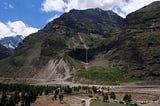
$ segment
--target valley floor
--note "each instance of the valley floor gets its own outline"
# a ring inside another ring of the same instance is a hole
[[[46,85],[50,86],[61,85],[68,85],[72,87],[75,86],[87,86],[91,87],[93,86],[102,88],[101,87],[107,88],[102,92],[108,92],[107,90],[108,86],[110,89],[110,93],[111,91],[115,92],[116,96],[116,100],[117,102],[122,101],[125,94],[131,94],[132,96],[132,103],[136,103],[142,106],[160,106],[160,85],[138,85],[134,84],[118,85],[101,85],[83,84],[77,84],[69,82],[63,81],[42,82],[33,81],[33,78],[31,82],[34,82],[34,85]],[[91,100],[85,92],[81,92],[79,93],[68,95],[64,95],[64,102],[62,103],[59,102],[59,100],[52,100],[53,96],[52,94],[51,94],[47,96],[45,95],[37,97],[39,98],[30,106],[45,106],[43,105],[52,106],[89,106],[91,101]],[[32,79],[22,79],[16,79],[4,78],[0,78],[0,82],[7,83],[13,83],[27,81],[29,81]],[[93,95],[93,98],[97,98],[98,95]],[[84,99],[86,104],[80,102]],[[111,102],[113,102],[112,99]],[[100,96],[99,98],[101,98]],[[36,82],[38,83],[35,83]]]
[[[119,88],[111,88],[110,91],[114,91],[116,95],[117,98],[116,101],[122,101],[124,95],[127,93],[132,95],[132,103],[136,103],[140,105],[141,106],[160,106],[160,87],[141,88],[127,87],[121,88],[117,87]],[[53,99],[52,101],[53,95],[45,96],[47,95],[41,96],[30,106],[45,106],[43,105],[52,106],[90,106],[91,100],[93,98],[97,98],[98,96],[99,95],[95,95],[91,98],[88,97],[88,94],[84,93],[78,93],[76,94],[68,95],[64,95],[64,102],[60,103],[58,99],[53,101]],[[83,98],[86,102],[86,104],[81,102],[81,101]],[[112,100],[109,101],[113,102]],[[100,96],[99,99],[101,98],[102,99]]]
[[[86,94],[81,94],[77,95],[66,95],[64,96],[64,100],[60,103],[59,99],[55,100],[52,99],[54,95],[45,96],[47,95],[39,96],[38,98],[35,102],[30,105],[33,106],[84,106],[85,104],[80,101],[83,99],[87,100],[90,98],[86,96],[88,95]],[[88,106],[90,105],[85,105]]]
[[[91,86],[100,87],[110,88],[110,93],[111,91],[115,92],[117,99],[116,99],[118,102],[123,100],[124,95],[127,94],[131,94],[132,96],[133,103],[136,103],[141,105],[142,106],[160,106],[160,85],[139,85],[132,83],[133,84],[119,85],[100,85],[84,84],[77,84],[69,82],[62,81],[56,82],[57,81],[54,81],[50,82],[40,83],[37,85],[45,85],[54,86],[55,84],[59,84],[73,86],[86,86],[93,87]],[[70,106],[82,106],[81,101],[81,99],[86,99],[87,102],[88,100],[88,95],[84,94],[85,95],[79,94],[75,94],[77,95],[72,95],[65,97],[67,98],[66,100],[67,104],[70,104]],[[105,91],[104,89],[104,92],[107,92],[107,90]],[[90,105],[85,105],[88,106]],[[96,98],[95,96],[94,98]],[[67,101],[68,100],[70,101]]]

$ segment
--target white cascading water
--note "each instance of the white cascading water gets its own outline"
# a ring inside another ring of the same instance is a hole
[[[86,49],[86,56],[85,54],[86,58],[85,65],[85,69],[89,68],[88,67],[88,48],[84,48]]]
[[[89,62],[88,59],[88,48],[80,34],[78,34],[79,36],[80,41],[83,42],[83,45],[86,51],[84,52],[86,52],[85,55],[85,59],[84,66],[86,70],[88,67]]]

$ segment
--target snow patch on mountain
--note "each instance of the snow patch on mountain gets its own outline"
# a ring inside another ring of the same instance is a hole
[[[1,38],[0,40],[0,44],[4,45],[4,46],[10,50],[14,50],[18,45],[21,41],[22,43],[22,41],[25,37],[21,35],[16,35],[18,36],[13,36]]]

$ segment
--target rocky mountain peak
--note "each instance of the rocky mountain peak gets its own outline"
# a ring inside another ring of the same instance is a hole
[[[13,50],[17,47],[20,42],[22,42],[22,41],[24,38],[24,36],[20,35],[16,35],[18,36],[13,36],[7,37],[0,39],[0,44],[1,44],[7,48],[12,51]]]

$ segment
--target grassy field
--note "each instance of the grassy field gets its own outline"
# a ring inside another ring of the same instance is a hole
[[[107,103],[99,101],[94,101],[96,102],[91,103],[91,106],[130,106],[128,105],[115,103]]]
[[[83,78],[93,81],[100,83],[109,84],[115,84],[115,85],[124,83],[135,82],[139,82],[144,80],[140,79],[130,78],[122,71],[114,68],[105,68],[101,67],[97,66],[99,67],[95,66],[97,67],[91,67],[87,70],[79,72],[78,74],[78,78]]]

